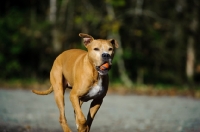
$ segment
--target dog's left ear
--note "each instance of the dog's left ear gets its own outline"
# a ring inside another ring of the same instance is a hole
[[[119,46],[117,41],[113,39],[111,39],[109,40],[112,45],[116,48],[120,47]]]
[[[81,33],[79,33],[79,36],[83,38],[83,42],[86,47],[90,42],[91,42],[95,39],[91,36],[87,34]]]

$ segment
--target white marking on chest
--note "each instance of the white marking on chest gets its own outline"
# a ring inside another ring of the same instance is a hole
[[[79,127],[79,126],[80,125],[76,124],[78,130]]]
[[[96,85],[92,86],[90,90],[87,95],[89,97],[95,97],[102,94],[104,91],[104,89],[102,85],[102,78],[100,77]]]

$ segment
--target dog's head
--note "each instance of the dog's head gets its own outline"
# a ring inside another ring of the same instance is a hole
[[[95,39],[91,36],[87,34],[81,33],[78,35],[83,38],[83,42],[88,51],[88,57],[91,62],[96,68],[96,70],[100,73],[98,74],[104,75],[108,74],[108,70],[109,70],[112,64],[112,60],[114,56],[115,50],[117,47],[118,49],[118,44],[116,40],[112,39],[107,40],[101,39]],[[109,65],[108,69],[107,67],[103,69],[100,67],[106,63],[110,64]]]

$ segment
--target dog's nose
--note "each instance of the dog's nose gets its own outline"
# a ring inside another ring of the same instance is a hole
[[[110,58],[110,54],[106,53],[103,53],[102,56],[102,58],[106,58],[104,59],[109,58]]]

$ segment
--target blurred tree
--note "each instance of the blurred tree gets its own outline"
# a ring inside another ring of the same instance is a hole
[[[193,17],[189,17],[188,24],[188,31],[189,31],[187,39],[187,51],[186,66],[186,70],[187,80],[189,84],[191,90],[194,91],[194,71],[195,63],[196,59],[195,52],[196,43],[195,36],[198,36],[198,34],[197,30],[199,25],[198,10],[200,3],[199,1],[194,1],[190,2],[187,2],[191,5],[186,8],[190,11],[187,12]],[[190,7],[193,6],[193,8]]]
[[[199,82],[200,77],[198,68],[200,64],[200,53],[198,52],[200,39],[198,33],[200,30],[199,26],[200,10],[200,2],[197,0],[157,0],[153,1],[143,0],[107,0],[103,1],[83,0],[79,1],[75,0],[50,0],[46,1],[34,0],[26,1],[22,0],[16,1],[6,0],[8,1],[1,1],[0,8],[0,68],[3,69],[0,75],[0,78],[8,78],[47,77],[54,59],[62,50],[73,48],[84,48],[81,44],[81,38],[78,37],[78,33],[83,32],[90,34],[96,38],[115,38],[119,43],[121,49],[117,49],[117,54],[113,63],[117,64],[117,67],[113,67],[110,74],[112,81],[120,81],[130,87],[134,81],[139,84],[144,83],[184,84],[187,80],[191,83]],[[193,81],[195,75],[195,82]]]
[[[116,50],[116,54],[115,57],[116,57],[118,61],[117,62],[119,74],[120,78],[125,86],[129,87],[129,88],[133,86],[131,79],[128,77],[123,58],[123,48],[121,44],[121,40],[119,32],[120,26],[119,20],[116,19],[113,7],[112,2],[114,3],[114,1],[110,0],[111,1],[106,1],[106,7],[108,15],[108,22],[110,25],[108,31],[108,38],[112,38],[116,40],[118,42],[119,46],[120,47]],[[117,5],[115,2],[115,6],[119,6],[123,5],[126,2],[123,0],[118,0],[121,2],[117,3],[120,5]]]
[[[63,31],[63,26],[65,26],[65,20],[67,12],[67,8],[68,6],[69,0],[64,0],[60,1],[59,11],[57,14],[57,1],[55,0],[50,0],[50,19],[51,17],[50,21],[52,25],[52,41],[54,52],[57,52],[58,53],[62,51],[63,44],[65,40],[66,36],[64,29]]]

